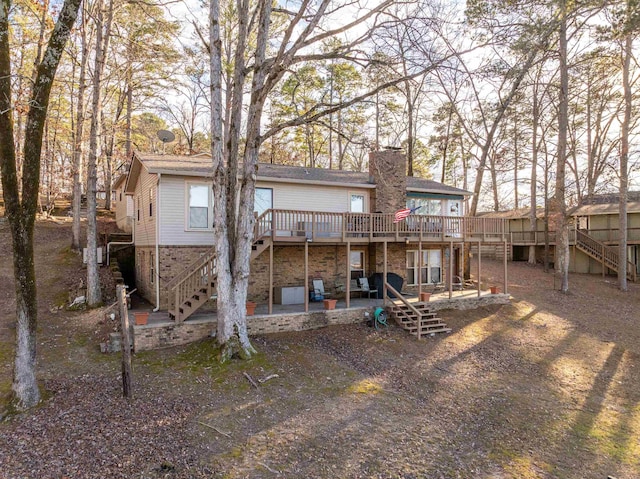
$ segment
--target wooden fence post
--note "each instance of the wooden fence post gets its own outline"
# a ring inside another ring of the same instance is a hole
[[[122,336],[121,340],[122,350],[122,370],[123,392],[123,397],[128,398],[132,398],[132,378],[131,355],[131,344],[129,326],[128,308],[127,307],[126,292],[123,285],[117,285],[116,290],[120,313]]]

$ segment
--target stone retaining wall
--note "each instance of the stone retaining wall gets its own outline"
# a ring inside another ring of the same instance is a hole
[[[249,335],[255,335],[316,329],[332,325],[357,323],[365,320],[365,312],[373,316],[374,307],[355,308],[318,311],[254,316],[247,318],[247,326]],[[176,323],[170,321],[141,326],[134,326],[134,348],[136,352],[183,345],[214,335],[216,327],[216,317],[212,315],[201,318],[191,319],[182,323]],[[494,304],[508,304],[510,300],[510,294],[494,294],[468,298],[439,299],[430,303],[431,309],[435,311],[447,309],[453,309],[466,310]]]
[[[449,309],[465,310],[474,309],[493,304],[509,304],[510,300],[510,294],[500,293],[502,294],[485,294],[479,298],[477,297],[443,299],[439,299],[430,303],[431,309],[435,311]]]
[[[249,335],[255,335],[291,331],[300,331],[325,327],[331,325],[356,323],[364,321],[366,310],[372,316],[373,308],[362,308],[339,309],[327,311],[321,311],[253,316],[247,318],[247,327]],[[217,321],[214,315],[203,318],[191,319],[182,323],[168,322],[133,327],[134,333],[134,348],[136,352],[175,346],[187,344],[214,335]]]

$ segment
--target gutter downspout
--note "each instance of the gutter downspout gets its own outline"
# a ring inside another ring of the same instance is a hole
[[[155,272],[156,294],[156,306],[153,310],[153,312],[157,312],[160,308],[159,266],[159,239],[160,210],[160,189],[161,173],[158,173],[157,185],[156,190],[156,230],[155,253]]]
[[[107,261],[106,263],[108,267],[110,264],[110,246],[113,245],[131,245],[135,244],[135,218],[131,217],[133,219],[132,224],[132,240],[129,242],[108,242],[107,245],[106,259]]]

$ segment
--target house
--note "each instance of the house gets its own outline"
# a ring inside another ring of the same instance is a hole
[[[463,274],[462,251],[466,242],[480,243],[506,240],[503,220],[479,220],[464,216],[465,200],[469,192],[426,179],[406,177],[406,156],[397,150],[371,153],[369,173],[264,164],[259,164],[255,200],[256,219],[248,300],[272,306],[273,301],[290,301],[307,306],[312,278],[322,279],[325,289],[334,294],[344,294],[348,306],[353,289],[359,289],[359,278],[381,279],[385,273],[394,273],[402,279],[402,291],[419,291],[443,282],[450,285],[454,277]],[[209,280],[215,269],[212,220],[211,159],[208,155],[178,156],[134,153],[123,192],[133,200],[132,222],[135,240],[136,287],[143,296],[178,322],[183,321],[215,293],[215,284]],[[394,212],[407,207],[420,207],[417,213],[398,223],[394,223]],[[195,296],[194,289],[206,292]]]
[[[117,227],[122,231],[126,233],[132,233],[134,224],[133,217],[133,197],[130,195],[126,195],[124,191],[126,184],[127,174],[122,174],[115,181],[112,188],[114,193],[113,204],[115,204],[115,216]]]
[[[615,194],[601,194],[584,198],[571,212],[569,237],[570,247],[570,259],[569,268],[570,272],[597,274],[616,274],[618,266],[619,223],[619,196]],[[529,248],[534,245],[539,262],[543,259],[545,242],[544,211],[538,210],[535,230],[530,230],[529,209],[523,208],[517,210],[482,214],[480,217],[506,220],[509,237],[509,256],[515,261],[528,259]],[[640,272],[640,192],[629,192],[627,206],[627,220],[628,266],[629,278],[634,280]],[[556,230],[553,215],[550,215],[548,241],[552,262],[556,241]]]

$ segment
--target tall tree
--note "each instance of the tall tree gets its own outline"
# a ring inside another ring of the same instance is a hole
[[[565,177],[566,178],[567,141],[568,125],[568,89],[569,85],[568,78],[567,45],[568,6],[566,0],[560,0],[559,5],[560,25],[559,30],[558,49],[560,80],[558,107],[558,130],[556,176],[555,181],[555,194],[553,200],[553,214],[556,220],[555,270],[560,276],[561,283],[560,290],[565,293],[569,291],[568,271],[569,267],[569,225],[567,213]]]
[[[36,377],[37,294],[34,261],[33,237],[40,180],[40,164],[44,125],[46,120],[50,94],[56,71],[77,15],[81,0],[65,0],[41,60],[37,64],[26,123],[21,186],[18,181],[16,159],[16,146],[14,142],[12,96],[10,22],[11,0],[0,0],[0,69],[3,73],[0,77],[0,168],[6,212],[11,232],[14,256],[14,274],[16,293],[16,348],[12,387],[18,409],[29,408],[38,403],[40,398]]]
[[[81,247],[81,207],[83,172],[83,142],[85,111],[86,70],[89,54],[87,38],[85,15],[85,5],[83,5],[81,13],[82,17],[79,27],[80,43],[80,65],[76,103],[76,114],[74,134],[73,171],[73,188],[72,211],[73,218],[72,229],[72,248],[78,251]]]
[[[108,0],[107,15],[106,21],[104,20],[103,1],[98,0],[95,13],[96,29],[95,65],[93,74],[92,111],[89,142],[89,154],[87,170],[87,303],[89,307],[98,305],[102,301],[97,256],[97,167],[102,103],[101,98],[102,76],[104,72],[105,60],[110,39],[114,7],[113,0]]]
[[[262,114],[268,95],[296,63],[336,58],[367,59],[361,57],[358,47],[368,37],[393,2],[389,0],[382,2],[371,8],[358,10],[355,17],[351,9],[348,16],[345,9],[329,0],[314,2],[303,0],[294,11],[278,9],[278,14],[285,16],[288,23],[276,39],[270,36],[270,20],[274,13],[272,2],[251,2],[247,0],[237,0],[238,23],[235,30],[236,43],[233,58],[232,80],[233,90],[225,92],[230,106],[228,118],[223,115],[221,11],[219,0],[212,0],[210,6],[210,32],[209,43],[211,71],[211,141],[213,169],[214,221],[214,239],[217,258],[218,323],[217,340],[223,345],[222,358],[228,358],[237,353],[244,357],[252,355],[255,351],[248,338],[246,326],[246,300],[249,272],[249,262],[255,221],[253,208],[259,144],[284,129],[312,122],[339,110],[362,101],[380,90],[394,85],[396,81],[391,81],[340,104],[329,105],[320,103],[297,117],[275,126],[261,134]],[[311,53],[312,47],[331,37],[352,33],[366,23],[369,27],[369,33],[342,44],[332,51],[319,54]],[[269,42],[276,45],[272,56],[267,57],[267,46]],[[255,34],[255,47],[251,47],[248,40],[250,31]],[[434,66],[430,65],[417,72],[416,77]],[[243,87],[251,80],[248,94]],[[244,98],[249,102],[245,110],[243,103]],[[241,120],[246,110],[246,122]],[[243,135],[245,140],[243,146],[240,140]],[[246,134],[241,135],[243,125]],[[340,24],[339,19],[348,19]]]

